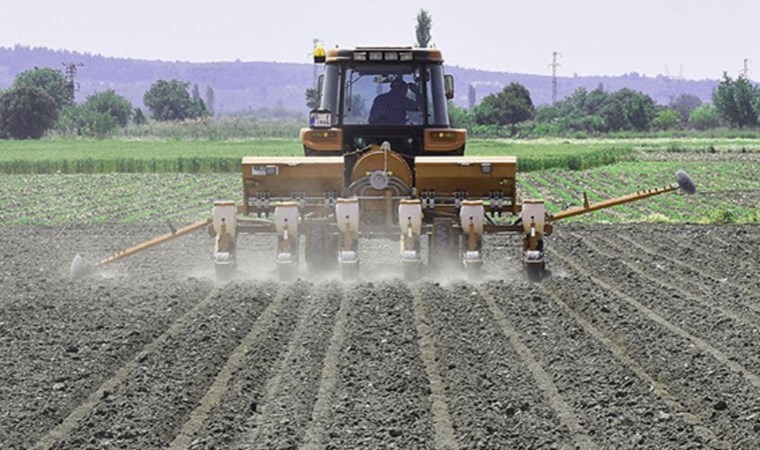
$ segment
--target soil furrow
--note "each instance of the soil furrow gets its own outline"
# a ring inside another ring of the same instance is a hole
[[[697,281],[701,282],[705,279],[718,283],[743,291],[744,295],[753,296],[758,295],[758,286],[752,287],[717,274],[709,269],[698,267],[694,264],[689,264],[675,258],[668,256],[668,252],[661,250],[659,251],[646,244],[641,243],[623,235],[618,235],[617,238],[623,240],[627,245],[632,246],[638,250],[645,253],[655,260],[666,261],[680,269],[682,275],[686,275]],[[608,239],[603,239],[609,244],[620,248],[620,244],[615,241]]]
[[[512,323],[515,330],[540,366],[577,418],[579,424],[601,448],[659,448],[687,446],[699,440],[692,428],[680,417],[668,416],[668,404],[653,393],[650,385],[640,379],[633,370],[616,358],[611,349],[584,330],[578,322],[555,302],[550,299],[534,284],[524,282],[507,284],[502,282],[493,282],[484,287],[487,295],[493,295],[495,305]]]
[[[116,371],[113,376],[105,381],[93,392],[62,421],[54,428],[50,430],[34,444],[33,449],[48,449],[55,445],[59,440],[64,439],[77,427],[84,418],[91,414],[94,409],[98,407],[100,402],[132,373],[146,356],[154,352],[168,340],[175,336],[182,328],[186,327],[199,310],[206,308],[218,291],[215,287],[199,302],[191,309],[181,316],[166,329],[163,333],[146,345],[130,360]]]
[[[683,280],[683,277],[676,277],[671,269],[663,275],[667,261],[654,255],[647,261],[642,261],[639,256],[632,254],[625,248],[602,237],[596,237],[590,240],[585,238],[584,244],[595,253],[609,259],[617,259],[621,265],[652,284],[659,287],[664,291],[681,295],[685,300],[700,304],[718,315],[722,315],[751,328],[757,327],[760,323],[760,309],[751,303],[754,299],[750,297],[738,296],[734,297],[725,293],[705,292],[709,289],[702,285],[695,285],[693,281]],[[614,251],[623,256],[622,258],[611,253],[610,250]],[[594,241],[600,241],[604,244],[604,249]],[[695,288],[703,292],[694,292]],[[727,307],[722,305],[728,303]]]
[[[688,293],[687,297],[695,301],[707,301],[715,305],[724,305],[730,309],[723,308],[727,315],[739,315],[739,322],[747,320],[752,321],[755,325],[760,324],[760,291],[726,279],[721,279],[713,275],[650,249],[640,244],[624,238],[626,245],[602,236],[595,236],[589,244],[597,249],[601,249],[594,241],[602,241],[607,248],[613,249],[620,254],[625,254],[626,266],[659,284],[668,287],[678,287],[681,292]],[[610,252],[602,252],[608,256]]]
[[[461,283],[446,289],[435,283],[424,283],[420,288],[420,295],[424,302],[434,340],[447,404],[456,438],[462,447],[489,448],[497,447],[516,448],[559,448],[568,449],[574,447],[570,431],[562,423],[512,346],[508,337],[502,333],[488,307],[472,286]]]
[[[380,239],[363,242],[365,282],[301,281],[284,285],[265,281],[273,272],[271,235],[241,235],[239,280],[223,286],[212,296],[211,240],[201,231],[96,271],[75,283],[66,279],[73,254],[86,252],[88,262],[166,231],[166,224],[106,224],[85,226],[11,227],[0,236],[0,439],[1,449],[43,448],[134,449],[174,447],[194,450],[296,448],[526,448],[567,450],[587,447],[673,449],[691,448],[760,449],[760,261],[754,249],[760,241],[758,225],[566,224],[556,230],[548,248],[550,275],[539,285],[527,282],[519,269],[520,235],[487,235],[485,281],[474,284],[451,272],[410,286],[398,280],[397,243]]]
[[[756,448],[760,443],[760,398],[757,394],[757,386],[746,378],[747,371],[703,340],[670,323],[634,299],[594,276],[590,270],[571,261],[570,257],[554,249],[555,263],[561,264],[568,275],[548,281],[572,309],[584,316],[612,340],[616,342],[659,383],[681,400],[686,407],[714,432],[717,439],[732,443],[729,448]]]
[[[114,448],[151,448],[166,447],[177,434],[186,417],[206,392],[227,357],[272,298],[272,287],[232,284],[215,292],[208,302],[196,309],[162,341],[149,351],[135,359],[135,369],[126,374],[125,378],[111,388],[103,390],[97,403],[68,435],[51,447],[56,449],[73,448],[81,449],[109,447]]]
[[[717,227],[686,225],[677,227],[657,225],[626,225],[618,229],[600,230],[604,234],[623,235],[638,243],[644,242],[648,245],[655,245],[665,253],[676,256],[681,260],[692,265],[697,265],[702,269],[708,268],[727,280],[760,290],[760,281],[754,274],[760,271],[760,256],[756,250],[760,237],[760,226],[748,225]]]
[[[699,417],[691,413],[681,401],[668,391],[666,387],[659,383],[635,360],[631,357],[621,345],[606,335],[589,320],[581,315],[564,302],[553,288],[543,285],[542,289],[558,306],[575,320],[584,330],[588,334],[592,336],[611,352],[615,358],[621,362],[639,377],[668,407],[672,413],[682,417],[685,422],[695,427],[694,432],[699,436],[704,436],[714,447],[729,448],[729,443],[717,440],[713,431],[707,427]]]
[[[265,395],[253,415],[247,418],[246,433],[242,435],[240,440],[233,443],[232,447],[249,449],[294,448],[302,441],[307,426],[311,418],[318,392],[320,371],[314,369],[319,366],[327,352],[331,330],[343,294],[340,286],[334,283],[321,286],[317,285],[307,297],[309,304],[301,314],[296,328],[285,352],[280,358],[273,376],[268,380],[264,390]]]
[[[300,281],[287,285],[281,285],[278,296],[256,320],[247,335],[239,344],[228,360],[231,364],[226,375],[224,368],[219,374],[226,377],[226,385],[215,392],[213,386],[208,393],[216,396],[216,404],[209,410],[205,420],[181,441],[175,441],[178,448],[204,449],[233,447],[236,440],[250,431],[251,422],[245,419],[260,412],[266,396],[266,387],[277,374],[278,363],[286,352],[288,344],[296,330],[299,319],[313,302],[313,297],[308,293],[313,289],[311,284]]]
[[[381,447],[434,448],[434,434],[430,398],[430,386],[423,367],[414,325],[411,294],[404,284],[390,281],[386,282],[356,284],[349,287],[352,307],[346,324],[344,345],[338,357],[335,391],[332,397],[333,411],[325,427],[326,437],[325,447],[350,448],[377,448]]]
[[[725,238],[716,236],[713,240],[721,245],[725,249],[729,249],[732,251],[736,251],[745,254],[748,259],[756,266],[760,265],[760,256],[752,249],[756,249],[757,242],[749,242],[749,245],[743,245],[748,243],[739,236],[732,241]]]
[[[459,447],[456,440],[445,396],[445,387],[441,375],[441,369],[437,363],[438,359],[431,330],[431,323],[424,303],[420,296],[419,290],[415,288],[412,291],[413,299],[414,321],[419,341],[420,353],[430,385],[430,396],[432,404],[433,420],[435,432],[435,448],[440,450],[447,449],[454,449]]]
[[[674,286],[648,276],[625,260],[609,254],[594,246],[590,238],[579,240],[566,240],[561,247],[574,243],[571,254],[590,267],[594,267],[597,274],[609,282],[613,282],[620,288],[616,291],[626,294],[651,310],[658,316],[693,336],[698,337],[706,342],[711,342],[710,346],[731,359],[741,361],[746,373],[755,377],[760,371],[760,329],[756,316],[750,312],[739,314],[729,309],[716,305],[714,301],[692,296]]]
[[[586,449],[596,449],[600,446],[593,440],[566,399],[560,392],[553,380],[547,373],[531,351],[525,344],[522,338],[504,312],[497,304],[496,300],[484,290],[480,290],[479,295],[484,298],[500,329],[509,340],[511,345],[522,361],[531,373],[539,388],[542,392],[558,415],[560,421],[570,432],[577,448]]]
[[[279,312],[282,306],[284,294],[284,287],[280,286],[274,298],[256,320],[248,333],[230,355],[197,407],[190,413],[189,417],[178,434],[169,446],[169,450],[178,450],[187,448],[200,429],[204,426],[207,419],[212,410],[217,408],[228,389],[232,375],[239,370],[245,357],[258,342],[264,333],[269,331],[273,323],[273,319]]]
[[[323,449],[327,440],[326,428],[332,419],[332,405],[338,378],[338,362],[346,337],[346,329],[349,315],[352,305],[352,296],[345,292],[341,292],[340,305],[335,317],[335,321],[330,334],[328,348],[321,366],[319,385],[310,423],[304,433],[302,449]]]

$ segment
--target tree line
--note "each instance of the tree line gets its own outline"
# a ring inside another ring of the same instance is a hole
[[[672,99],[668,105],[659,105],[647,94],[625,88],[609,93],[601,85],[592,91],[580,87],[566,98],[552,105],[534,106],[528,90],[518,83],[511,83],[498,93],[487,96],[478,104],[466,109],[450,103],[450,117],[453,125],[488,134],[506,134],[514,136],[520,133],[537,136],[562,136],[576,134],[596,135],[624,131],[644,132],[679,129],[707,130],[721,127],[738,128],[756,128],[760,123],[760,88],[742,76],[735,79],[725,74],[714,92],[711,103],[704,103],[694,95],[682,94]],[[473,91],[472,86],[469,91],[470,105],[475,105]]]
[[[20,73],[16,76],[10,89],[0,92],[0,139],[38,139],[51,129],[64,134],[92,137],[106,136],[119,127],[125,127],[130,123],[141,125],[148,120],[141,108],[136,108],[124,97],[110,89],[90,95],[80,105],[75,102],[75,86],[59,71],[49,68],[35,68]],[[190,87],[190,83],[174,79],[155,81],[144,95],[143,100],[151,118],[157,121],[176,121],[209,117],[213,112],[214,92],[210,85],[206,90],[206,101],[201,99],[198,84]]]

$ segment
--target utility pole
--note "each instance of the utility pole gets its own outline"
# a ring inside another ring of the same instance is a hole
[[[61,63],[65,68],[65,77],[67,80],[67,89],[69,90],[70,96],[73,102],[75,96],[75,92],[79,91],[79,84],[75,81],[77,73],[79,67],[83,67],[85,65],[80,62],[78,63]]]
[[[557,69],[561,66],[557,61],[558,56],[561,56],[561,53],[554,51],[553,54],[553,62],[549,66],[552,70],[552,104],[556,104],[557,102],[558,87],[557,74]]]

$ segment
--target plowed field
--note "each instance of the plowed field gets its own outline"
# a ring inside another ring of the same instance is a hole
[[[213,281],[209,238],[200,232],[103,269],[75,283],[66,280],[72,256],[81,252],[89,261],[165,231],[160,226],[120,225],[8,227],[0,239],[0,449],[302,448],[307,449],[388,448],[541,448],[550,449],[693,448],[760,449],[760,226],[620,225],[563,225],[547,242],[551,276],[539,285],[526,281],[519,270],[516,236],[488,236],[485,249],[489,258],[484,279],[475,283],[453,273],[415,283],[401,282],[395,260],[396,242],[370,241],[363,253],[362,279],[350,282],[304,277],[290,284],[273,281],[272,238],[244,236],[239,243],[240,277],[221,285]]]

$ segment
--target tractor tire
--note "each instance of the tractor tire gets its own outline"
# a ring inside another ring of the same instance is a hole
[[[483,274],[482,264],[468,264],[465,269],[466,271],[467,279],[472,282],[478,281],[482,280]]]
[[[429,250],[429,264],[433,269],[442,274],[452,270],[457,270],[461,269],[462,264],[459,252],[461,244],[461,238],[458,232],[453,229],[454,220],[449,218],[436,218],[433,222],[433,227],[431,243]]]
[[[359,263],[347,263],[341,265],[341,276],[344,281],[353,281],[359,278]]]
[[[405,281],[410,282],[418,281],[421,277],[422,273],[422,265],[418,263],[407,263],[403,265],[403,276]]]
[[[526,266],[526,272],[528,279],[532,282],[541,282],[544,278],[546,274],[545,267],[545,263],[535,264],[530,264],[529,262]]]
[[[305,237],[305,258],[308,273],[316,274],[335,270],[338,263],[337,258],[337,236],[331,233],[328,223],[324,221],[313,221]]]
[[[289,282],[294,280],[296,275],[296,270],[297,266],[294,264],[277,264],[277,274],[279,282]]]
[[[218,282],[226,282],[230,280],[234,277],[236,270],[236,264],[214,264],[216,278]]]

